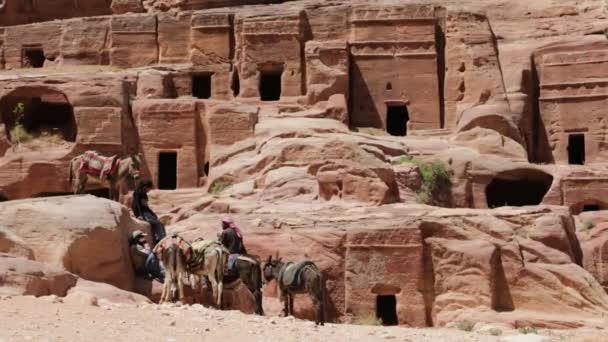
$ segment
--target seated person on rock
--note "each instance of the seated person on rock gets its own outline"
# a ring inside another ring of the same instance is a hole
[[[155,245],[166,236],[166,231],[164,226],[160,221],[157,216],[148,205],[148,197],[147,193],[153,188],[153,183],[149,180],[143,180],[139,182],[133,195],[132,209],[135,216],[147,222],[151,225],[154,246]]]
[[[130,252],[133,265],[137,275],[140,275],[148,279],[157,279],[162,283],[164,280],[165,272],[156,257],[146,239],[147,234],[146,234],[140,230],[136,230],[132,234],[130,241]]]
[[[239,228],[235,223],[233,219],[229,217],[224,217],[222,220],[222,231],[220,235],[219,234],[219,239],[223,246],[227,248],[230,254],[227,266],[228,272],[229,274],[233,272],[236,261],[239,255],[243,255],[247,254],[247,252],[243,242],[243,238]]]

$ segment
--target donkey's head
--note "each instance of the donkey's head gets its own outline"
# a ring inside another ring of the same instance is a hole
[[[141,154],[137,153],[138,154],[132,153],[131,153],[129,158],[128,169],[128,173],[133,179],[137,181],[139,179],[141,166],[142,162],[141,161]]]
[[[282,266],[284,265],[281,258],[275,258],[273,261],[272,256],[269,256],[263,268],[263,275],[266,282],[270,282],[273,279],[277,279]]]

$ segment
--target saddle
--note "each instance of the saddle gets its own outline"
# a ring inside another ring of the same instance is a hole
[[[306,268],[313,267],[316,271],[317,267],[312,261],[303,261],[298,263],[288,263],[284,266],[279,275],[279,282],[283,287],[293,289],[300,289],[303,285],[302,273]]]
[[[205,252],[207,248],[214,246],[219,247],[224,247],[218,241],[212,240],[208,240],[200,239],[202,240],[197,240],[191,243],[192,253],[192,259],[188,262],[187,266],[188,270],[193,270],[204,264],[205,258]]]
[[[101,155],[95,151],[87,151],[83,153],[81,160],[80,170],[90,175],[98,176],[102,181],[106,178],[112,176],[116,172],[118,168],[119,162],[118,156],[114,155],[110,157],[106,157]]]

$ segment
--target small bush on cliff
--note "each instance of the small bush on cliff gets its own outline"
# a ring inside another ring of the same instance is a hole
[[[18,102],[13,110],[13,114],[15,115],[15,123],[13,127],[9,131],[11,141],[15,142],[18,144],[26,142],[32,139],[32,135],[28,132],[23,123],[25,108],[24,104],[22,102]]]
[[[532,327],[522,327],[517,330],[522,334],[536,334],[538,333],[536,328]]]
[[[582,231],[588,231],[594,228],[595,226],[594,222],[590,221],[587,221],[583,224]]]
[[[460,330],[469,332],[473,331],[475,324],[476,323],[468,320],[462,320],[464,321],[459,321],[455,323],[455,327]]]
[[[209,192],[212,194],[218,194],[222,192],[226,189],[227,186],[220,180],[218,180],[211,185]]]
[[[367,325],[378,326],[382,325],[382,320],[375,315],[374,313],[370,312],[364,314],[358,315],[354,318],[353,323],[353,324],[358,325]]]
[[[407,163],[411,163],[417,166],[422,180],[422,190],[417,193],[416,200],[419,203],[437,205],[447,205],[450,187],[451,186],[450,173],[444,164],[440,162],[426,162],[418,160],[411,156],[406,154],[401,156],[392,162],[395,165]]]

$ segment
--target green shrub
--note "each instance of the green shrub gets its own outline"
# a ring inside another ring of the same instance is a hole
[[[583,231],[587,231],[593,229],[595,226],[594,222],[590,221],[586,221],[583,225],[582,229]]]
[[[397,159],[392,161],[393,166],[394,165],[397,165],[407,163],[413,163],[414,158],[411,156],[406,154],[401,156]]]
[[[517,330],[522,334],[536,334],[538,333],[536,328],[532,327],[522,327]]]
[[[211,185],[209,192],[213,194],[218,194],[222,192],[226,189],[227,186],[220,180],[218,180]]]
[[[475,322],[470,321],[466,320],[462,320],[464,321],[460,321],[456,322],[455,327],[460,330],[469,332],[473,331],[474,325],[475,327]]]
[[[33,136],[28,132],[23,124],[19,123],[17,123],[10,131],[10,137],[11,141],[17,142],[20,143],[24,143],[33,139]]]
[[[502,335],[502,330],[497,328],[491,328],[487,331],[491,334],[490,335],[494,336],[498,336]]]
[[[378,326],[382,325],[382,319],[378,318],[374,313],[370,312],[369,313],[365,313],[360,315],[355,316],[354,321],[353,319],[353,324],[358,325],[365,325]]]
[[[422,190],[417,193],[416,200],[417,202],[422,204],[445,205],[447,201],[444,197],[448,195],[451,184],[450,178],[450,174],[444,163],[440,162],[426,162],[418,160],[409,155],[406,154],[391,162],[395,165],[407,163],[411,163],[418,166],[422,182]]]

